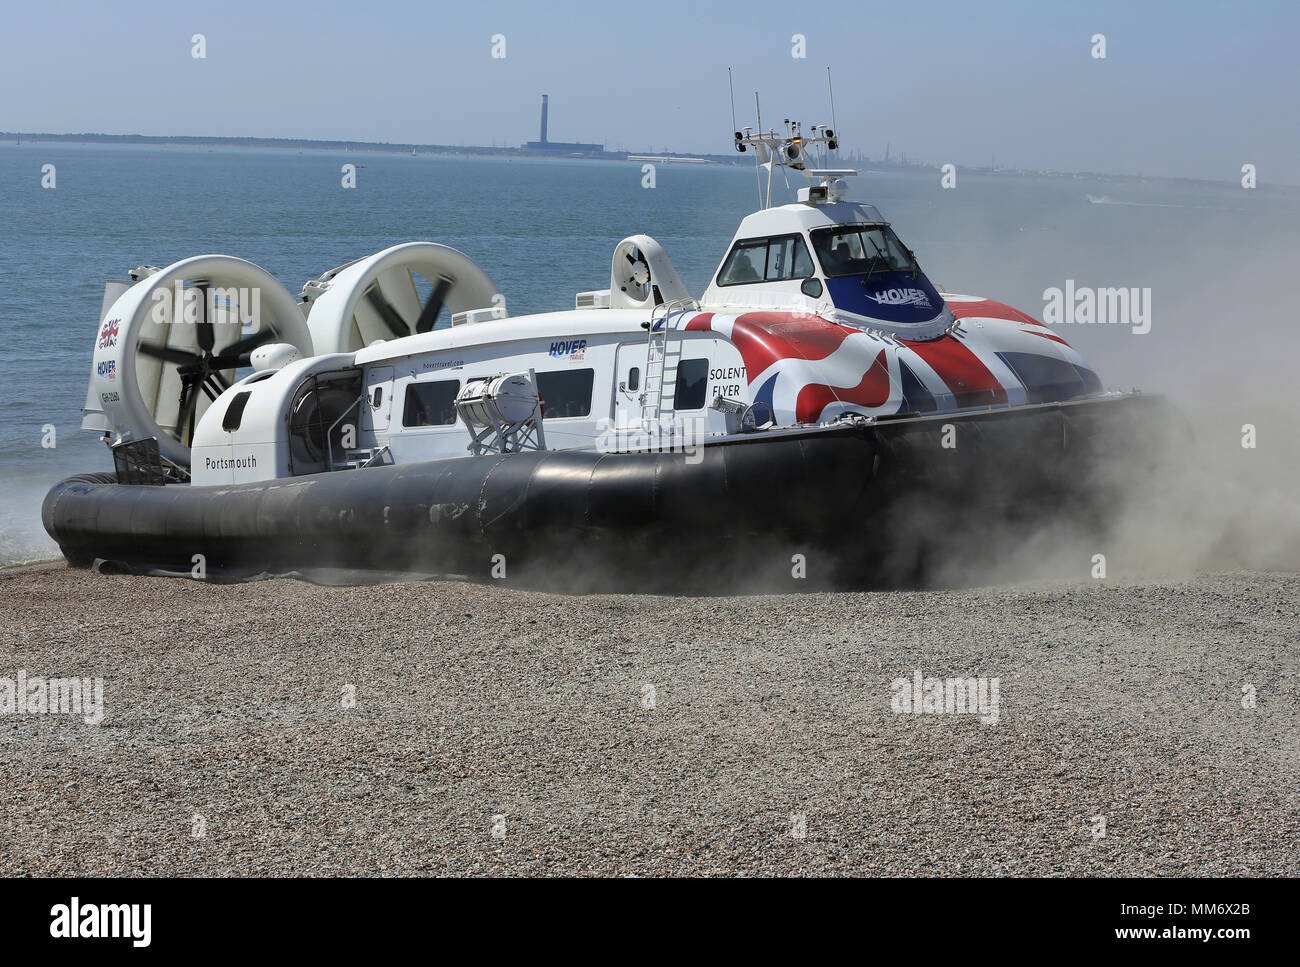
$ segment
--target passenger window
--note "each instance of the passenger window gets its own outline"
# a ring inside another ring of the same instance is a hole
[[[456,421],[455,399],[460,389],[460,383],[457,379],[448,381],[414,382],[407,385],[403,409],[402,426],[407,427],[450,425]]]
[[[639,389],[640,375],[640,371],[638,367],[632,367],[629,371],[627,383],[628,390],[634,392]]]
[[[732,250],[719,273],[719,285],[735,285],[761,281],[766,258],[767,239],[740,241]]]
[[[811,259],[800,236],[787,236],[773,239],[769,242],[766,281],[778,281],[809,276],[813,273]]]
[[[815,271],[811,256],[801,237],[795,236],[795,252],[793,264],[793,278],[807,278],[813,276]]]
[[[727,258],[718,276],[718,285],[724,286],[766,281],[782,281],[811,277],[814,273],[814,266],[806,245],[801,235],[786,235],[769,238],[744,240],[737,243]]]
[[[544,405],[544,419],[588,416],[591,412],[592,394],[594,382],[594,369],[579,369],[536,373],[538,391]]]
[[[678,365],[674,402],[674,410],[691,410],[704,408],[707,389],[709,359],[689,359],[680,361]]]

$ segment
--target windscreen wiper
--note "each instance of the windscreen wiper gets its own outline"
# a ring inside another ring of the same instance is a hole
[[[888,263],[884,252],[876,243],[873,239],[868,236],[867,239],[875,249],[877,254],[871,257],[868,267],[866,278],[869,279],[874,271],[875,262]]]

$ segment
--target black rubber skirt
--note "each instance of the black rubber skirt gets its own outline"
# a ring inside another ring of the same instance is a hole
[[[817,583],[841,586],[909,581],[936,555],[989,551],[984,532],[1061,515],[1083,523],[1121,486],[1113,467],[1128,467],[1169,418],[1169,409],[1154,397],[1123,398],[750,434],[707,444],[696,454],[551,451],[457,458],[214,487],[121,485],[108,473],[66,478],[43,501],[43,524],[72,565],[232,581],[287,574],[330,583],[352,583],[406,576],[528,581],[562,590],[708,588],[803,572]]]

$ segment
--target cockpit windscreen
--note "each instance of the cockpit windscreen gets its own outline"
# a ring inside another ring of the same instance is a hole
[[[883,271],[915,271],[916,265],[910,252],[887,225],[854,225],[814,230],[811,235],[815,251],[827,278],[874,274]]]

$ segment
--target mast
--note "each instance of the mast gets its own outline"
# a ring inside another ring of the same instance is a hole
[[[822,124],[810,125],[811,135],[805,137],[801,122],[789,119],[784,120],[784,133],[778,133],[775,129],[765,132],[762,126],[759,93],[755,91],[756,128],[753,134],[748,126],[741,130],[735,130],[734,87],[731,68],[728,69],[732,108],[733,145],[737,151],[744,152],[752,148],[755,154],[760,209],[771,208],[773,174],[777,167],[801,172],[810,181],[821,183],[816,195],[823,200],[841,190],[843,186],[833,186],[838,179],[855,175],[856,171],[849,169],[833,169],[825,166],[829,159],[829,152],[839,148],[836,128]],[[832,125],[836,123],[830,70],[828,66],[827,73]],[[764,189],[761,168],[767,168],[767,183]],[[820,159],[821,165],[815,164],[815,159]]]

